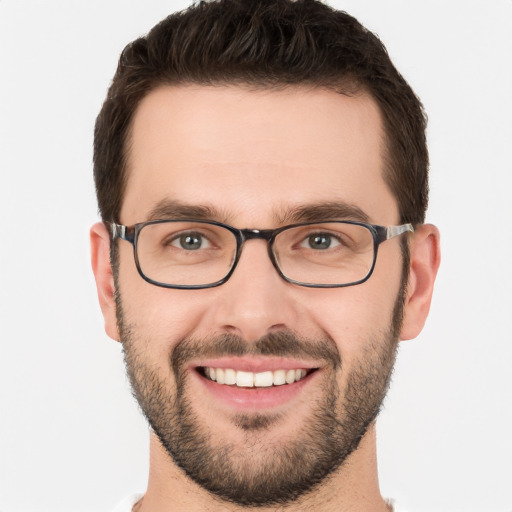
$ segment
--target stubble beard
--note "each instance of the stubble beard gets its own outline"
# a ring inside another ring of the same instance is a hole
[[[407,276],[404,274],[389,327],[365,343],[360,356],[353,366],[345,370],[334,341],[330,339],[305,340],[288,331],[267,335],[253,344],[231,335],[199,340],[187,338],[180,341],[169,353],[169,367],[175,378],[174,389],[148,361],[140,347],[150,347],[151,342],[136,333],[124,317],[120,295],[117,293],[117,312],[127,371],[135,398],[152,429],[171,458],[193,481],[219,499],[242,506],[255,507],[289,504],[311,492],[340,468],[359,443],[378,414],[388,389],[394,364],[401,325]],[[302,424],[298,435],[283,442],[269,444],[268,439],[273,426],[284,420],[279,414],[256,413],[238,414],[232,417],[232,424],[243,434],[243,447],[227,438],[218,441],[218,432],[214,434],[205,418],[199,417],[193,406],[193,397],[189,396],[186,365],[193,356],[239,356],[248,354],[298,358],[305,356],[320,358],[330,370],[324,381],[323,393],[311,406],[309,416]],[[347,372],[344,389],[340,391],[336,374]]]

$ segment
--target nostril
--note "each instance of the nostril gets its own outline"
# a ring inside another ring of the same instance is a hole
[[[281,332],[284,330],[286,330],[286,325],[283,323],[273,324],[268,330],[270,331],[268,332],[272,332],[276,331]]]

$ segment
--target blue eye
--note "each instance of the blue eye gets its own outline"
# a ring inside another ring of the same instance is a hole
[[[317,250],[325,250],[340,244],[339,241],[333,236],[329,234],[317,233],[319,234],[313,234],[309,236],[302,242],[301,246],[304,247]]]
[[[170,245],[182,249],[189,251],[193,251],[210,247],[209,241],[202,235],[198,233],[186,233],[178,236],[172,240]]]

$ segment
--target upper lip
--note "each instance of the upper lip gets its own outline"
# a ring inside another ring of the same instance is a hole
[[[245,356],[241,357],[234,356],[230,357],[224,357],[200,360],[190,365],[190,368],[208,367],[213,368],[228,368],[240,371],[252,372],[256,373],[264,371],[289,370],[292,369],[314,369],[319,368],[319,365],[312,362],[299,359],[295,359],[279,357],[259,356]]]

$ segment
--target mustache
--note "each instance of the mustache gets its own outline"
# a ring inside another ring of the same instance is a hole
[[[254,342],[248,342],[241,337],[233,334],[223,334],[202,339],[190,338],[185,338],[174,347],[170,357],[172,367],[176,375],[192,359],[252,356],[263,356],[286,357],[301,359],[312,359],[321,361],[330,365],[335,369],[341,367],[341,357],[335,343],[331,338],[327,337],[314,340],[300,337],[289,331],[280,331],[267,334]]]

